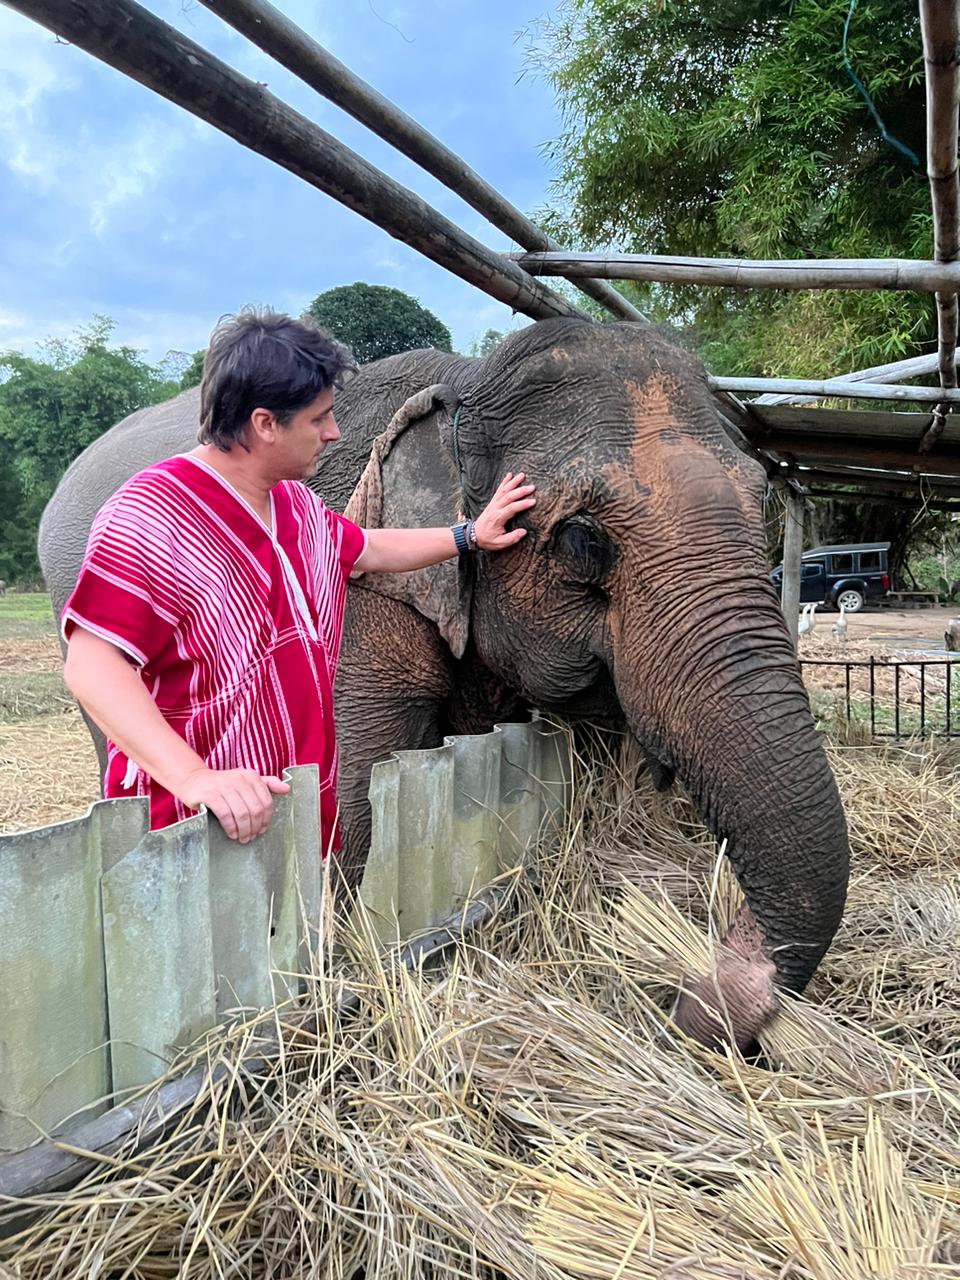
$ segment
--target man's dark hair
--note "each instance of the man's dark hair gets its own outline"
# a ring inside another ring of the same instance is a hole
[[[200,395],[199,441],[228,452],[234,442],[243,443],[243,433],[255,408],[268,409],[283,426],[296,412],[310,404],[324,390],[341,387],[346,376],[357,368],[350,351],[317,326],[265,309],[243,308],[238,314],[222,319],[213,331],[204,361]]]

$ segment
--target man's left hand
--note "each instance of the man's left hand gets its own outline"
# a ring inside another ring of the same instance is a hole
[[[525,482],[524,473],[507,473],[487,506],[475,520],[475,533],[479,549],[486,551],[501,551],[519,542],[527,532],[525,528],[506,529],[507,523],[518,514],[536,505],[536,499],[532,496],[536,486]]]

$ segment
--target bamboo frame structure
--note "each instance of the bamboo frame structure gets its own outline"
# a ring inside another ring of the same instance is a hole
[[[456,193],[513,241],[530,250],[556,250],[560,247],[457,155],[393,103],[370,86],[266,0],[200,0],[209,9],[319,93],[343,109]],[[618,318],[646,323],[646,317],[606,282],[583,279],[577,287]]]
[[[318,188],[493,298],[534,319],[584,314],[521,270],[512,261],[486,248],[426,203],[259,85],[243,76],[131,0],[8,0],[9,6],[109,64]]]
[[[511,253],[510,257],[533,276],[559,276],[573,280],[585,276],[656,283],[791,290],[848,289],[933,291],[960,289],[960,263],[953,261],[923,261],[900,259],[763,260],[707,258],[659,255],[560,252]]]

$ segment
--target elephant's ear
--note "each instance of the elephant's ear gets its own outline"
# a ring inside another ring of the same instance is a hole
[[[343,514],[365,528],[450,526],[462,517],[462,500],[458,469],[450,450],[442,443],[460,403],[455,391],[443,384],[435,384],[412,395],[395,414],[384,432],[374,440],[369,461]],[[435,622],[455,657],[461,657],[465,649],[470,625],[471,576],[466,565],[456,558],[412,573],[365,574],[364,587],[406,603]]]

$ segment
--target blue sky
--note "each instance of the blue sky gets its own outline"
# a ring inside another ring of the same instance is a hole
[[[169,351],[202,347],[216,318],[247,302],[298,313],[320,291],[360,279],[409,291],[446,323],[459,350],[490,327],[507,330],[526,322],[323,194],[78,49],[57,43],[49,31],[0,6],[0,346],[34,353],[35,342],[49,335],[66,336],[99,312],[117,320],[115,340],[140,348],[156,363]],[[553,9],[550,0],[347,0],[338,3],[280,0],[282,10],[370,83],[440,137],[522,210],[531,213],[545,201],[553,172],[541,146],[558,134],[560,123],[551,88],[525,69],[523,30]],[[152,11],[294,106],[489,245],[508,248],[506,239],[460,200],[191,0],[151,0]]]

